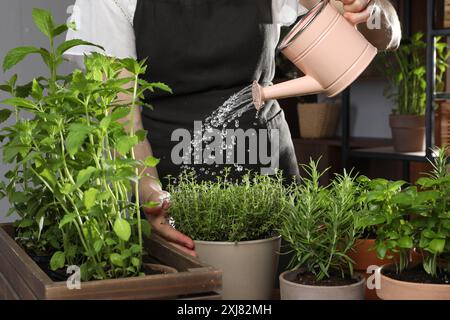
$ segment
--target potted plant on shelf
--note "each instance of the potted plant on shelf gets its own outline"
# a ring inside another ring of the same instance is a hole
[[[153,243],[157,252],[172,250],[172,261],[179,260],[174,266],[186,264],[194,268],[202,267],[169,247],[160,238],[146,239],[143,235],[150,236],[150,224],[140,216],[141,206],[148,206],[139,202],[139,181],[147,176],[145,168],[157,166],[158,159],[149,157],[143,161],[136,159],[133,148],[146,137],[145,131],[126,130],[123,120],[138,105],[145,90],[161,90],[170,92],[170,88],[161,83],[149,83],[139,78],[146,71],[145,62],[138,62],[133,59],[117,59],[96,53],[85,57],[86,71],[77,70],[66,76],[59,76],[58,68],[64,60],[62,55],[71,48],[80,45],[95,46],[80,40],[70,40],[55,47],[55,38],[68,30],[68,24],[56,26],[50,12],[34,8],[33,15],[36,26],[49,38],[50,48],[21,47],[11,50],[5,57],[3,67],[6,72],[29,55],[38,54],[49,69],[49,76],[36,78],[29,85],[17,86],[17,75],[0,88],[13,96],[1,102],[13,108],[0,110],[0,117],[3,122],[14,115],[15,123],[2,128],[3,162],[12,168],[5,175],[8,181],[1,184],[1,193],[8,198],[11,206],[8,214],[16,213],[19,217],[14,226],[0,227],[0,296],[43,299],[86,298],[154,298],[187,293],[175,273],[166,278],[145,275],[177,271],[172,269],[144,264],[148,257],[144,243]],[[192,284],[195,294],[211,286],[216,287],[219,276],[209,269],[211,277]],[[71,290],[66,286],[67,270],[77,271],[82,282],[80,290]],[[128,93],[132,98],[130,103],[118,100],[118,93]],[[120,78],[119,74],[124,68],[133,75],[129,78]],[[172,283],[168,290],[164,285],[164,279]],[[124,84],[133,83],[130,89],[124,89]],[[196,275],[185,278],[201,280]],[[169,261],[162,256],[161,261]]]
[[[304,168],[308,175],[302,178],[301,183],[291,186],[291,205],[283,217],[280,232],[283,238],[292,248],[293,258],[290,266],[293,271],[286,271],[280,275],[281,298],[289,300],[308,300],[312,299],[323,300],[364,300],[364,292],[365,280],[363,276],[353,273],[353,262],[348,255],[360,233],[357,222],[359,187],[354,177],[347,173],[337,176],[328,187],[319,186],[319,179],[322,173],[318,172],[318,164],[313,161]]]
[[[403,247],[404,252],[409,248],[414,250],[420,257],[421,263],[408,264],[408,260],[403,260],[401,264],[383,266],[379,271],[380,283],[377,293],[380,298],[400,300],[416,299],[425,300],[429,299],[438,300],[450,300],[450,206],[449,202],[450,194],[450,176],[445,149],[440,149],[433,163],[434,168],[430,176],[418,180],[417,186],[406,189],[396,200],[408,212],[412,214],[410,219],[398,217],[383,224],[377,240],[377,251],[382,259],[386,250],[396,247]]]
[[[383,71],[387,77],[389,82],[389,86],[385,91],[385,95],[393,100],[395,107],[389,121],[391,126],[395,152],[416,152],[425,150],[425,123],[426,101],[426,66],[425,49],[427,45],[423,40],[423,33],[417,33],[406,43],[402,44],[398,50],[385,55]],[[443,86],[444,75],[448,65],[447,61],[450,55],[447,49],[447,44],[439,41],[442,39],[436,38],[437,55],[436,86],[438,90]]]
[[[170,215],[176,229],[192,237],[195,241],[195,249],[201,261],[219,268],[223,271],[223,288],[222,295],[224,299],[269,299],[273,298],[281,238],[276,232],[281,213],[286,209],[285,189],[281,175],[274,177],[249,174],[245,175],[241,182],[229,180],[227,174],[222,177],[217,177],[216,181],[207,181],[197,182],[194,173],[183,173],[174,184],[172,180],[169,190],[171,197]]]

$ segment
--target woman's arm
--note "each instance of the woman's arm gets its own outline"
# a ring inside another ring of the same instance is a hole
[[[169,207],[168,193],[162,190],[161,186],[158,181],[158,174],[156,168],[145,168],[147,175],[140,180],[139,191],[139,196],[141,203],[156,202],[161,205],[151,208],[145,208],[144,210],[149,221],[155,231],[160,235],[183,251],[193,256],[196,256],[194,250],[194,243],[190,238],[171,227],[166,218]],[[144,160],[149,156],[153,156],[151,145],[147,138],[134,148],[136,159]],[[143,129],[140,106],[131,111],[134,113],[133,117],[129,116],[121,121],[127,122],[132,118],[135,120],[129,125],[134,127],[134,131]],[[132,96],[121,92],[118,96],[118,100],[127,103],[131,103]],[[133,75],[124,69],[119,76],[123,78],[129,78]],[[127,130],[132,129],[129,126]]]

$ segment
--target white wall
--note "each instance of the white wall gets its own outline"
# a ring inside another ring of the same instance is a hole
[[[31,12],[33,8],[42,8],[49,9],[53,12],[56,22],[63,23],[68,19],[67,9],[75,0],[0,0],[0,60],[2,62],[5,55],[9,50],[17,46],[30,45],[42,47],[47,45],[46,38],[37,31],[33,24]],[[4,83],[7,80],[15,73],[19,74],[19,83],[25,83],[37,76],[46,72],[45,66],[35,58],[28,58],[16,68],[11,71],[4,74],[0,71],[0,83]],[[5,221],[3,214],[9,206],[5,198],[0,203],[0,222]],[[8,168],[2,165],[0,167],[0,176],[2,177]],[[0,100],[8,98],[4,93],[0,93]],[[9,220],[14,219],[12,216]]]
[[[355,137],[391,138],[391,131],[389,125],[389,116],[391,112],[394,104],[383,96],[383,92],[386,85],[386,82],[382,80],[367,79],[363,79],[358,81],[352,86],[351,103],[351,135]]]

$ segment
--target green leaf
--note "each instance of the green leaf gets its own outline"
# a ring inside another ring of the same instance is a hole
[[[62,34],[68,30],[69,28],[68,24],[63,24],[58,26],[52,31],[53,37],[56,37]]]
[[[76,213],[69,213],[65,215],[64,216],[61,220],[59,224],[59,228],[61,228],[67,224],[72,222],[76,219],[77,215]]]
[[[36,53],[40,53],[40,49],[34,47],[28,46],[26,47],[20,47],[10,50],[5,57],[3,63],[3,71],[5,72],[9,70],[27,57],[28,55]]]
[[[144,203],[142,206],[142,207],[147,208],[154,208],[159,206],[160,204],[160,203],[152,201],[151,201]]]
[[[119,138],[115,147],[116,150],[123,156],[127,155],[133,147],[139,143],[138,138],[137,136],[124,136]]]
[[[93,246],[96,253],[100,252],[101,248],[102,250],[103,245],[103,241],[100,239],[99,239],[95,241]]]
[[[98,45],[79,39],[73,39],[63,42],[57,49],[57,53],[58,55],[62,55],[67,51],[74,47],[85,45],[83,46],[91,46],[99,48],[103,50],[104,50],[104,48]]]
[[[1,103],[15,107],[19,107],[27,109],[35,110],[37,109],[37,105],[31,101],[28,100],[23,98],[13,97],[15,98],[12,98],[1,101]]]
[[[89,126],[85,124],[75,123],[70,126],[69,133],[67,137],[66,144],[67,150],[71,156],[73,156],[78,153],[79,150],[86,139],[89,133],[91,133],[93,129]]]
[[[115,109],[112,113],[111,116],[112,121],[116,121],[122,119],[126,117],[130,114],[131,110],[132,109],[127,107],[125,108],[123,107]]]
[[[136,258],[137,257],[132,257],[131,260],[132,265],[137,268],[139,268],[141,264],[141,263],[140,259]]]
[[[160,160],[152,156],[148,156],[145,160],[144,162],[147,167],[156,167],[160,162]]]
[[[159,89],[165,92],[173,93],[171,88],[167,85],[163,83],[159,82],[155,83],[152,83],[152,87]]]
[[[150,224],[147,220],[143,219],[142,221],[141,219],[141,226],[142,232],[148,239],[151,235],[151,228]]]
[[[122,256],[116,253],[112,253],[110,256],[110,260],[112,264],[117,266],[119,267],[123,267],[124,265],[123,261]]]
[[[97,171],[97,169],[91,166],[87,168],[82,170],[78,173],[76,183],[76,187],[80,187],[88,181],[93,173]]]
[[[137,137],[138,135],[139,141],[140,142],[144,141],[147,137],[147,131],[145,130],[139,130],[135,133]]]
[[[84,196],[83,201],[85,206],[88,210],[92,208],[95,204],[97,195],[99,191],[100,190],[98,190],[94,188],[90,188],[90,189],[84,192]]]
[[[53,20],[52,16],[50,12],[46,10],[35,8],[34,7],[32,14],[35,24],[41,32],[45,35],[50,39],[53,38],[53,33],[54,27]]]
[[[413,247],[413,243],[411,237],[406,236],[402,236],[397,242],[399,247],[402,248],[407,248],[409,249]]]
[[[3,109],[1,110],[0,111],[0,123],[2,123],[9,119],[9,118],[12,113],[12,111],[8,109]]]
[[[121,218],[117,218],[114,224],[113,229],[116,234],[120,239],[124,241],[128,241],[130,239],[131,233],[131,228],[129,222]]]
[[[58,251],[54,253],[50,261],[50,264],[51,270],[56,271],[56,270],[64,268],[65,264],[65,256],[64,252]]]
[[[57,183],[55,175],[46,168],[40,174],[51,187],[53,188],[55,187]]]
[[[43,89],[36,79],[34,79],[32,83],[31,91],[31,95],[34,99],[38,100],[42,99],[43,95]]]
[[[428,248],[432,253],[441,253],[444,251],[445,245],[445,239],[434,239],[429,243]]]

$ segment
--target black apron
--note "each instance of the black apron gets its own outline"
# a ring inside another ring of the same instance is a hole
[[[279,27],[272,23],[272,4],[270,0],[138,0],[134,21],[138,60],[148,58],[148,69],[144,78],[148,81],[164,82],[172,88],[174,94],[154,93],[146,95],[147,102],[153,105],[154,110],[144,109],[142,115],[144,128],[148,131],[148,137],[155,156],[161,159],[157,169],[163,185],[168,175],[175,177],[183,170],[181,166],[172,162],[171,152],[180,141],[171,141],[172,132],[183,128],[193,133],[194,121],[202,121],[233,94],[257,80],[262,84],[270,84],[274,76],[275,68],[275,51],[279,38]],[[278,129],[280,138],[279,167],[288,178],[299,175],[298,166],[289,129],[283,113],[276,101],[268,102],[255,123],[256,109],[246,113],[239,119],[239,125],[244,131],[250,128],[261,129]],[[259,170],[262,164],[244,166],[244,170],[232,170],[232,176],[238,176],[247,170]],[[211,172],[220,175],[222,166],[212,165],[204,179],[211,177]]]

